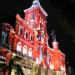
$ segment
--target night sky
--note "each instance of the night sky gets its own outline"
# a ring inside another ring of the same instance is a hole
[[[49,37],[50,35],[49,41],[50,47],[51,45],[52,40],[51,42],[51,36],[50,36],[52,29],[56,31],[57,40],[59,43],[59,48],[60,48],[62,52],[66,54],[66,60],[67,60],[69,65],[73,67],[75,70],[75,63],[74,65],[75,61],[75,0],[40,0],[40,2],[42,6],[46,11],[48,13],[47,22],[48,20],[47,26]],[[10,23],[14,28],[15,26],[15,16],[18,12],[20,14],[23,19],[24,15],[23,10],[30,7],[32,3],[33,0],[0,0],[0,21],[1,23],[4,22]]]

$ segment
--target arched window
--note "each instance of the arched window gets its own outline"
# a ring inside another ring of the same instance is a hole
[[[16,50],[20,52],[21,52],[21,42],[18,42],[17,45]]]
[[[31,57],[32,57],[32,48],[29,48],[28,52],[28,56]]]
[[[27,46],[25,44],[23,47],[23,55],[26,55],[27,53]]]

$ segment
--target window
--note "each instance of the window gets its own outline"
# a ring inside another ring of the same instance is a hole
[[[51,63],[50,62],[51,56],[48,50],[47,51],[47,64]]]
[[[26,38],[28,38],[28,32],[26,32]]]
[[[43,48],[44,47],[40,46],[40,61],[44,60],[43,59]]]
[[[40,42],[41,40],[41,32],[38,32],[38,33],[37,37]]]
[[[24,38],[28,38],[28,31],[26,29],[24,33]]]
[[[37,35],[38,40],[41,41],[41,35]]]
[[[26,29],[24,32],[24,38],[26,38]]]
[[[39,41],[44,41],[44,38],[43,40],[44,36],[42,32],[38,32],[38,33],[37,37]]]
[[[23,55],[26,55],[27,53],[27,46],[25,44],[23,47]]]
[[[23,30],[22,26],[19,25],[19,29],[18,34],[21,34],[22,36],[22,28]]]
[[[9,34],[7,34],[6,41],[7,45],[9,41]]]
[[[30,41],[33,41],[33,37],[30,32]]]
[[[3,31],[2,34],[2,41],[0,41],[4,44],[5,44],[7,39],[9,39],[7,37],[7,33]]]
[[[20,52],[21,52],[21,42],[18,42],[17,45],[16,50]]]

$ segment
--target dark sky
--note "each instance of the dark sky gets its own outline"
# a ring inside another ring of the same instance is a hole
[[[69,63],[69,65],[71,65],[74,69],[75,67],[75,63],[74,65],[75,61],[75,57],[74,59],[75,55],[74,57],[75,53],[75,10],[74,12],[75,8],[75,0],[40,0],[40,2],[41,4],[48,14],[48,19],[47,17],[48,22],[47,26],[49,36],[50,34],[52,29],[54,29],[56,31],[57,39],[59,43],[59,46],[62,52],[64,52],[66,54],[66,58]],[[18,12],[23,18],[24,12],[23,14],[23,10],[31,6],[33,0],[0,0],[0,22],[6,22],[10,23],[14,28],[15,24],[15,16]],[[51,35],[49,39],[49,43],[51,46]]]

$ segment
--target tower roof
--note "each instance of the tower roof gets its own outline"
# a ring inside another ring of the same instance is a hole
[[[48,15],[45,10],[44,10],[40,4],[39,0],[34,0],[32,6],[29,8],[24,10],[24,12],[27,10],[32,9],[34,6],[34,8],[38,6],[45,16],[49,16]]]

